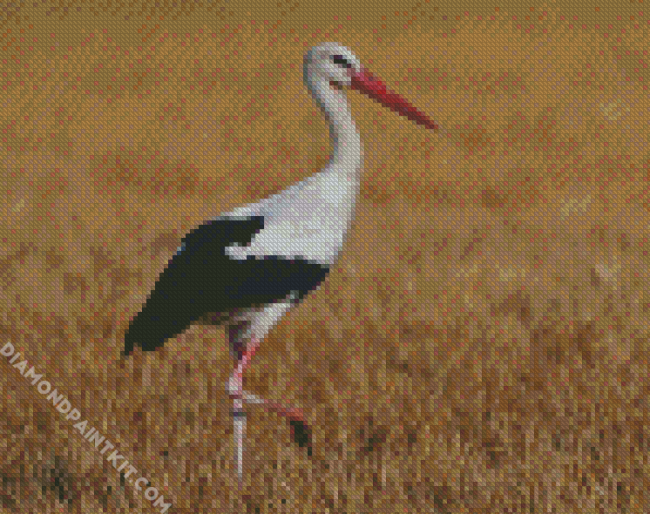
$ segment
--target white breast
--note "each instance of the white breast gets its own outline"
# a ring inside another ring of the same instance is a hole
[[[292,258],[305,258],[318,263],[332,265],[338,257],[351,222],[358,183],[340,179],[338,175],[322,172],[256,204],[233,210],[229,215],[264,215],[265,229],[255,236],[250,245],[243,247],[234,246],[226,249],[226,254],[236,259],[244,259],[249,255],[259,256],[276,255]]]

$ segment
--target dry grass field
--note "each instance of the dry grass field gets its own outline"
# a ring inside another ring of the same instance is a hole
[[[0,357],[0,512],[7,513],[161,512],[149,499],[163,496],[173,513],[641,513],[650,512],[649,318],[650,223],[649,76],[650,6],[641,0],[618,2],[437,3],[430,0],[393,4],[280,1],[110,2],[4,2],[0,15],[0,346],[10,341],[21,358]],[[347,94],[365,147],[365,169],[357,217],[341,259],[325,283],[275,329],[263,345],[244,381],[248,391],[300,405],[313,428],[314,455],[290,444],[288,424],[272,415],[250,408],[244,494],[236,488],[230,404],[223,387],[232,367],[223,328],[196,325],[158,351],[120,360],[124,333],[184,234],[207,218],[273,193],[321,169],[330,154],[327,123],[302,84],[302,56],[309,46],[335,40],[351,48],[386,84],[441,124],[441,131],[427,131],[354,92]],[[80,413],[80,420],[67,419],[24,375],[31,366]],[[85,420],[125,457],[114,466],[78,425]],[[150,498],[134,486],[138,476],[150,481]],[[128,477],[116,468],[126,461],[138,471]]]

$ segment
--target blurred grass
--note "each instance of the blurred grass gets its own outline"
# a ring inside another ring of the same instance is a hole
[[[220,2],[126,8],[99,3],[5,11],[0,19],[2,99],[0,238],[0,344],[8,340],[132,463],[174,505],[173,512],[640,512],[648,512],[648,207],[647,14],[640,3],[610,8],[511,4],[486,8],[437,7],[425,2],[397,11],[379,6],[313,11],[295,2],[270,6],[266,11]],[[302,85],[302,54],[314,43],[333,39],[349,46],[371,70],[444,127],[439,133],[427,132],[354,92],[348,95],[365,147],[365,173],[357,217],[344,254],[325,285],[280,324],[263,346],[245,382],[252,392],[297,403],[305,410],[314,430],[314,456],[290,445],[288,426],[273,416],[250,409],[246,495],[239,496],[233,480],[229,403],[223,388],[231,366],[222,329],[196,326],[157,352],[118,362],[124,332],[184,233],[209,217],[275,192],[323,167],[330,151],[326,122]],[[1,508],[7,512],[147,512],[155,510],[5,359],[1,359]]]

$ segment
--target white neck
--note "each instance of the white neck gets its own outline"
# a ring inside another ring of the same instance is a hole
[[[356,184],[360,183],[360,174],[363,167],[363,150],[360,135],[357,130],[351,115],[347,98],[344,93],[334,90],[324,80],[308,81],[307,85],[315,100],[323,111],[330,126],[330,139],[333,149],[332,157],[322,173],[339,175],[340,180],[346,179]]]

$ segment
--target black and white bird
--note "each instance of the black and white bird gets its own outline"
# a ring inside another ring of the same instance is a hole
[[[363,166],[363,153],[361,139],[351,116],[347,99],[342,90],[343,85],[360,91],[402,115],[430,129],[438,129],[436,124],[370,74],[349,49],[336,43],[324,43],[311,48],[304,58],[304,82],[329,122],[333,151],[329,162],[321,172],[257,203],[249,204],[219,216],[190,231],[162,273],[141,311],[132,321],[125,337],[125,356],[130,355],[136,343],[145,351],[152,351],[210,313],[219,313],[219,321],[228,327],[231,352],[236,361],[235,368],[226,386],[234,405],[235,458],[240,487],[243,473],[243,450],[245,427],[244,402],[257,403],[290,419],[293,435],[310,450],[309,431],[300,410],[282,406],[243,391],[242,377],[260,343],[278,322],[282,316],[323,281],[340,254],[354,214]]]

